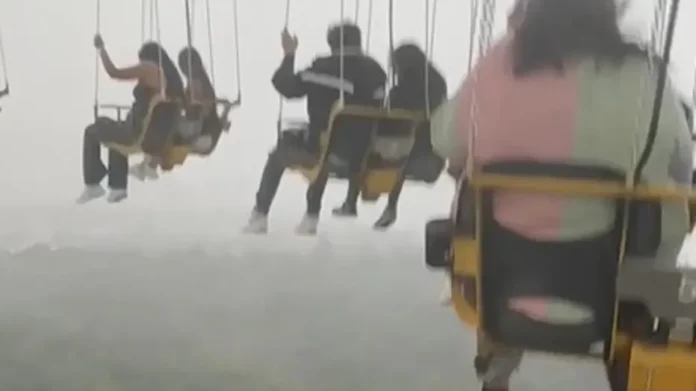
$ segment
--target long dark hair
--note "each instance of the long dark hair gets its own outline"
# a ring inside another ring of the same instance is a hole
[[[203,83],[205,92],[215,97],[215,91],[209,76],[206,70],[199,52],[194,47],[186,47],[181,50],[178,56],[178,63],[180,71],[188,78],[190,76],[199,80]],[[189,69],[189,64],[191,65],[191,69]]]
[[[641,48],[626,41],[619,30],[618,21],[618,11],[614,0],[527,0],[523,18],[515,31],[513,45],[513,68],[516,75],[521,76],[543,69],[551,68],[562,72],[567,61],[584,57],[591,57],[603,62],[619,63],[632,54],[646,54]]]
[[[406,43],[398,46],[392,54],[391,63],[399,85],[407,83],[413,87],[408,90],[412,90],[414,94],[419,94],[424,97],[426,89],[425,80],[426,69],[428,73],[428,91],[431,109],[438,104],[447,94],[447,88],[445,79],[418,45],[411,43]]]
[[[141,46],[138,55],[140,61],[148,61],[162,66],[166,83],[166,95],[171,98],[184,99],[184,93],[183,82],[179,73],[173,62],[164,48],[156,42],[147,42]]]

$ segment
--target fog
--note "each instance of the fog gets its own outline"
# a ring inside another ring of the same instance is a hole
[[[263,162],[275,139],[278,98],[269,81],[281,57],[279,37],[284,23],[285,0],[239,1],[242,86],[236,85],[232,0],[211,0],[214,58],[217,94],[233,98],[241,86],[243,106],[232,114],[232,128],[210,159],[193,159],[156,182],[130,184],[130,198],[119,206],[98,201],[80,208],[73,203],[82,189],[80,156],[82,131],[91,120],[95,86],[93,37],[97,21],[95,0],[0,0],[0,18],[12,95],[1,101],[0,130],[4,146],[0,155],[0,293],[0,390],[94,391],[251,390],[257,391],[392,390],[446,390],[475,388],[472,337],[449,309],[438,306],[437,297],[442,277],[423,266],[423,225],[428,218],[447,213],[453,188],[447,179],[433,187],[409,186],[403,195],[398,223],[386,234],[371,231],[383,204],[362,206],[357,221],[337,221],[325,212],[317,238],[297,238],[292,231],[304,212],[304,183],[293,174],[285,177],[272,211],[269,236],[251,237],[239,234],[252,205]],[[439,0],[434,58],[453,91],[466,73],[469,26],[469,2],[458,0]],[[520,390],[605,390],[601,366],[536,359],[527,360],[514,384]],[[140,1],[102,0],[101,32],[115,64],[133,64],[142,38]],[[325,28],[340,17],[339,0],[293,0],[289,27],[300,39],[298,67],[309,62],[317,52],[326,52]],[[685,17],[696,15],[696,2],[683,1],[670,72],[682,95],[691,96],[696,52],[693,27]],[[424,42],[424,1],[396,1],[395,38]],[[161,41],[172,56],[186,44],[184,5],[160,4]],[[369,51],[386,65],[388,51],[387,0],[375,0]],[[647,37],[652,14],[646,1],[629,10],[623,27],[628,35]],[[108,80],[100,69],[99,102],[129,103],[131,87]],[[197,2],[194,42],[207,55],[206,19],[202,0]],[[325,195],[324,212],[341,201],[346,185],[331,182]],[[500,35],[511,0],[498,3],[495,30]],[[285,106],[288,117],[304,117],[302,102]],[[367,0],[361,0],[360,24],[366,29]],[[355,2],[346,0],[346,17],[354,15]]]

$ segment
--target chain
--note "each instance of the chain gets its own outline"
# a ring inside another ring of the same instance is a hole
[[[664,44],[665,14],[667,0],[657,0],[654,8],[653,23],[651,27],[649,50],[653,51],[657,56],[663,52]],[[652,64],[652,55],[651,57],[651,66]]]
[[[474,46],[474,42],[476,37],[476,21],[478,16],[479,4],[479,0],[471,0],[470,7],[470,34],[469,38],[468,59],[468,63],[467,72],[470,73],[472,69],[473,65]]]
[[[667,0],[656,0],[653,10],[653,22],[651,26],[650,39],[647,50],[648,52],[648,64],[650,71],[641,78],[640,82],[637,109],[635,119],[635,127],[638,129],[646,127],[643,118],[646,113],[644,110],[645,106],[645,94],[648,84],[648,79],[651,79],[652,70],[660,68],[656,67],[655,60],[660,54],[664,45],[665,11],[666,11]],[[640,144],[646,140],[641,134],[635,133],[636,138],[633,144],[632,159],[632,172],[636,169],[640,152],[644,148]],[[628,185],[634,185],[632,182]]]
[[[492,30],[495,19],[496,0],[483,0],[483,5],[481,11],[481,17],[479,24],[478,56],[477,61],[481,60],[491,46],[492,34]],[[467,160],[467,176],[472,174],[474,158],[473,158],[475,135],[478,129],[477,119],[479,114],[476,95],[477,82],[478,74],[474,71],[469,74],[471,82],[472,94],[470,108],[470,114],[471,122],[469,134]]]

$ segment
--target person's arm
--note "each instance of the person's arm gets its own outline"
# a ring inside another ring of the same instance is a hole
[[[451,173],[465,172],[469,151],[469,138],[473,120],[471,110],[475,90],[485,91],[483,74],[482,70],[494,66],[493,62],[502,60],[506,58],[500,51],[504,50],[509,43],[506,39],[495,44],[476,64],[451,99],[445,101],[440,107],[436,109],[431,117],[431,141],[435,152],[448,161]]]
[[[468,151],[468,137],[470,124],[468,110],[461,111],[459,108],[468,108],[471,100],[471,92],[470,82],[466,81],[459,89],[454,97],[446,101],[435,110],[431,117],[431,141],[434,151],[440,156],[448,161],[450,174],[459,173],[465,169]]]
[[[302,78],[302,72],[298,73],[294,73],[295,57],[295,53],[291,53],[285,55],[279,67],[274,74],[272,79],[272,83],[275,89],[284,97],[289,99],[294,98],[299,98],[304,97],[307,93],[306,83]]]
[[[121,68],[116,67],[110,57],[107,51],[103,40],[100,34],[94,35],[94,45],[98,52],[105,71],[111,78],[119,80],[134,80],[138,79],[142,81],[150,81],[148,84],[156,84],[152,87],[159,87],[159,82],[153,81],[159,77],[156,77],[151,80],[147,76],[151,76],[147,66],[143,63],[140,63],[131,67]]]
[[[306,84],[302,77],[302,72],[298,73],[294,73],[295,59],[295,55],[298,45],[297,37],[292,35],[285,29],[281,35],[281,45],[284,53],[284,57],[281,64],[272,77],[272,83],[275,89],[285,98],[301,98],[307,94]]]
[[[148,71],[146,66],[141,63],[131,66],[122,68],[116,67],[105,48],[101,48],[99,51],[101,59],[104,69],[109,76],[110,77],[117,80],[142,80],[147,78]]]

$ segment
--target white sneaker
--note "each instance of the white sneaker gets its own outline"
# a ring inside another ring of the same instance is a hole
[[[129,168],[129,174],[140,181],[145,181],[146,177],[145,168],[145,164],[143,163],[137,163]]]
[[[158,173],[157,168],[144,164],[143,170],[145,178],[149,180],[157,180],[159,177]]]
[[[318,228],[319,218],[316,216],[305,215],[300,223],[296,229],[296,233],[300,235],[316,235]]]
[[[157,168],[152,167],[145,161],[134,165],[129,168],[129,174],[134,177],[140,181],[151,180],[155,180],[159,178]]]
[[[75,201],[79,204],[84,204],[95,199],[102,197],[106,192],[101,185],[89,185],[91,186],[86,186],[80,197]]]
[[[107,202],[112,203],[117,203],[122,201],[127,198],[127,190],[123,189],[111,189],[107,197]]]
[[[445,306],[453,304],[452,303],[452,289],[451,280],[452,279],[448,278],[446,279],[439,297],[439,301],[441,305]]]
[[[260,213],[256,211],[253,211],[251,216],[246,226],[243,231],[246,233],[255,234],[263,234],[267,233],[268,227],[268,220],[267,216]]]

